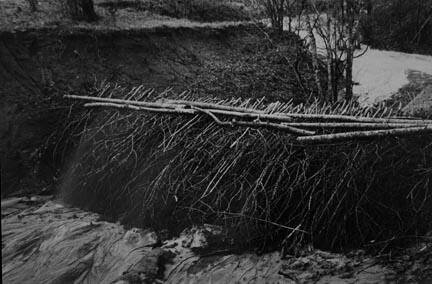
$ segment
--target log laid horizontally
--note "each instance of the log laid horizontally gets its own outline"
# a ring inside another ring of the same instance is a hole
[[[335,141],[351,139],[362,138],[380,137],[387,136],[405,136],[410,135],[432,133],[432,125],[428,125],[423,127],[401,128],[394,129],[388,130],[364,131],[360,131],[341,133],[328,134],[324,135],[319,135],[304,137],[298,137],[297,140],[301,142],[335,142]]]
[[[416,118],[387,117],[383,118],[332,114],[295,113],[299,108],[289,109],[290,111],[284,112],[287,108],[272,112],[270,107],[265,110],[205,102],[182,100],[170,100],[165,99],[155,102],[119,99],[108,97],[67,95],[66,98],[88,101],[83,106],[88,107],[101,107],[122,109],[174,115],[205,115],[210,117],[216,124],[227,127],[244,127],[272,129],[286,132],[296,137],[297,141],[307,143],[328,143],[343,140],[389,136],[422,135],[432,133],[432,120],[424,120]]]
[[[212,110],[213,113],[250,118],[255,118],[289,122],[295,119],[310,119],[351,122],[370,123],[387,123],[410,124],[432,124],[432,120],[413,119],[403,118],[385,118],[363,117],[358,117],[346,115],[322,114],[283,113],[272,113],[270,114],[259,110],[247,108],[226,106],[212,103],[195,102],[182,100],[168,100],[160,102],[149,102],[129,100],[91,96],[66,95],[65,98],[67,98],[97,102],[105,102],[131,105],[154,108],[169,108],[176,109],[194,106]]]

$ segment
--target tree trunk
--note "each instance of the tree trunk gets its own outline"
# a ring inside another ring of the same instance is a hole
[[[99,18],[98,17],[94,9],[94,5],[93,0],[67,0],[67,7],[71,17],[75,20],[83,20],[89,22],[95,21]]]
[[[306,18],[306,24],[308,32],[308,35],[310,39],[310,48],[312,59],[312,63],[314,71],[314,77],[317,88],[318,96],[321,100],[323,97],[323,90],[322,85],[320,79],[318,54],[316,40],[313,31],[313,26],[312,26],[310,17],[307,13]]]
[[[271,21],[272,27],[277,33],[281,34],[283,31],[283,25],[285,6],[285,0],[266,0],[265,5],[266,11]]]
[[[345,99],[348,101],[352,100],[353,94],[353,76],[352,72],[353,66],[353,43],[351,39],[349,39],[349,45],[347,49],[346,60],[346,71],[345,86],[346,92]]]

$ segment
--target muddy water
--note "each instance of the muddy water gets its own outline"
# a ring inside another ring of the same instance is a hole
[[[405,53],[372,49],[368,49],[365,54],[354,60],[353,72],[354,80],[360,84],[354,87],[354,92],[360,96],[360,101],[366,104],[372,104],[390,98],[393,94],[397,93],[399,89],[413,80],[419,79],[422,77],[432,76],[432,56]],[[365,45],[362,49],[368,48]]]
[[[373,49],[363,44],[360,50],[356,51],[356,56],[359,56],[354,60],[353,71],[353,80],[357,83],[354,87],[354,93],[359,96],[359,101],[365,105],[370,105],[384,100],[389,98],[401,88],[414,80],[432,76],[432,56],[423,55]],[[324,40],[317,34],[315,34],[319,53],[324,54],[325,50]],[[301,25],[299,34],[302,38],[307,39],[308,35]],[[294,23],[292,26],[299,27],[298,23]],[[432,85],[432,81],[428,82]]]

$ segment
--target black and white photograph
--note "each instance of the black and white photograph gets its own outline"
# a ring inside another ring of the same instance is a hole
[[[142,284],[256,283],[319,284],[432,283],[432,0],[0,0],[0,144],[2,284],[65,284],[72,283]]]

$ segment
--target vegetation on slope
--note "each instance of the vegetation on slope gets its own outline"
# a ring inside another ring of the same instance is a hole
[[[259,13],[239,2],[220,0],[216,1],[212,0],[142,0],[138,1],[122,0],[120,1],[105,1],[97,4],[102,7],[108,7],[112,10],[121,9],[134,9],[138,11],[149,11],[157,14],[174,18],[185,18],[191,20],[203,22],[236,21],[250,20],[253,16]]]
[[[378,1],[372,1],[369,14],[365,17],[362,26],[362,32],[365,43],[370,45],[375,48],[388,49],[392,49],[407,52],[415,52],[419,53],[432,54],[432,0],[395,1],[391,0],[380,0]]]
[[[225,227],[227,242],[235,247],[294,248],[311,243],[316,247],[337,250],[369,245],[376,241],[379,247],[396,244],[400,241],[424,235],[431,229],[432,203],[430,192],[430,173],[432,169],[432,136],[427,135],[410,138],[387,138],[322,145],[306,145],[297,143],[292,136],[275,130],[222,127],[209,118],[165,115],[149,115],[136,112],[105,110],[92,110],[83,117],[86,127],[81,143],[63,184],[63,198],[72,204],[101,213],[107,217],[133,226],[150,227],[177,233],[192,224],[213,224]],[[288,104],[268,106],[268,110],[288,112],[336,113],[343,112],[354,114],[360,112],[358,108],[333,108],[316,104],[302,109]],[[132,95],[148,99],[161,98],[142,91],[115,89],[103,89],[104,96],[125,98]],[[225,100],[226,104],[248,106],[266,110],[266,106],[257,101]],[[386,108],[369,114],[380,116]]]

